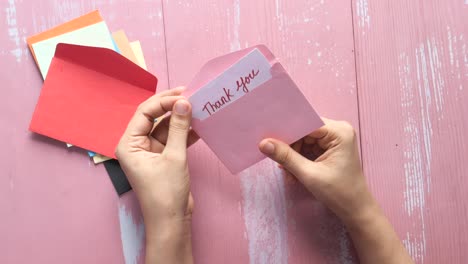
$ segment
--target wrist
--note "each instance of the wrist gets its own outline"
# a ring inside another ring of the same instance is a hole
[[[146,234],[146,257],[147,263],[192,263],[191,230],[191,218],[187,218],[179,221],[181,219],[166,219],[155,222],[145,222]]]
[[[350,232],[364,228],[377,220],[382,217],[382,213],[380,208],[377,202],[372,198],[364,204],[358,209],[354,212],[346,216],[341,218],[343,222]]]
[[[154,242],[163,241],[190,238],[191,236],[191,215],[184,215],[186,216],[160,217],[156,218],[152,217],[143,217],[145,225],[146,232],[146,238],[147,242],[156,241]]]

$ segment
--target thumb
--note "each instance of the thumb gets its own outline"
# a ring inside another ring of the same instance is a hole
[[[278,140],[272,139],[265,139],[259,143],[259,147],[260,151],[267,156],[281,165],[287,170],[291,173],[302,182],[304,177],[309,174],[312,166],[312,162],[297,152],[293,149],[287,144]]]
[[[177,101],[174,106],[171,115],[169,123],[168,136],[165,149],[163,150],[166,152],[186,153],[187,143],[187,139],[189,134],[191,121],[191,107],[190,103],[186,100],[182,99]]]

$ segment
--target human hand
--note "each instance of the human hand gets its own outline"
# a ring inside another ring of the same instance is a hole
[[[190,182],[187,161],[187,146],[195,142],[199,137],[190,129],[191,115],[191,105],[181,96],[182,88],[177,88],[153,96],[141,104],[136,111],[118,145],[116,151],[116,155],[140,203],[145,225],[148,245],[152,238],[161,242],[175,236],[190,236],[191,215],[193,208],[193,201],[190,191]],[[154,120],[172,109],[172,114],[163,118],[153,130]]]
[[[259,145],[260,150],[266,155],[280,164],[301,182],[316,198],[327,206],[347,224],[351,224],[370,209],[375,208],[376,204],[368,189],[361,167],[355,131],[349,123],[323,119],[326,125],[290,146],[278,140],[272,139],[264,139]]]

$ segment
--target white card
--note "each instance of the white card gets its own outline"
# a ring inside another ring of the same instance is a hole
[[[232,103],[272,78],[270,71],[271,66],[267,59],[258,49],[254,49],[220,75],[193,94],[189,99],[192,106],[192,113],[193,117],[198,119],[203,120],[219,111],[228,105]]]
[[[114,43],[105,21],[103,21],[98,23],[72,31],[55,37],[38,42],[32,45],[43,79],[45,79],[52,60],[54,56],[57,43],[63,43],[87,46],[108,48],[114,50],[115,50]]]

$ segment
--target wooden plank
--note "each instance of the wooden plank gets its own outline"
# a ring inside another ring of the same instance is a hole
[[[466,104],[468,83],[467,23],[468,7],[466,1],[453,0],[447,1],[407,1],[403,0],[381,1],[353,0],[357,61],[362,149],[365,170],[373,191],[383,206],[411,254],[417,263],[465,263],[467,256],[468,236],[467,207],[466,203],[468,182],[466,177],[468,152],[465,134],[468,127],[468,108]]]
[[[351,1],[346,4],[322,0],[304,1],[257,1],[237,0],[209,1],[163,1],[168,63],[169,83],[171,87],[187,84],[206,60],[226,53],[260,43],[266,44],[277,55],[320,114],[328,117],[348,120],[358,128],[358,120],[353,47]],[[230,175],[204,143],[200,142],[190,148],[190,167],[195,205],[193,225],[194,255],[196,261],[207,263],[308,263],[312,261],[338,263],[344,263],[352,258],[343,228],[335,218],[305,192],[303,188],[293,181],[287,181],[273,162],[265,161],[238,175]]]
[[[0,174],[0,207],[2,211],[2,224],[0,228],[0,263],[67,263],[71,261],[79,263],[133,263],[142,258],[142,224],[135,198],[129,195],[119,200],[102,165],[95,166],[84,151],[75,148],[66,149],[63,143],[32,134],[27,129],[40,91],[42,80],[25,42],[26,37],[96,9],[100,10],[111,30],[125,29],[130,40],[140,40],[148,63],[148,68],[159,77],[159,90],[167,89],[166,63],[161,3],[157,2],[97,1],[86,0],[80,1],[18,1],[10,0],[0,2],[2,13],[0,17],[0,61],[3,102],[0,106],[0,167],[4,169]]]

